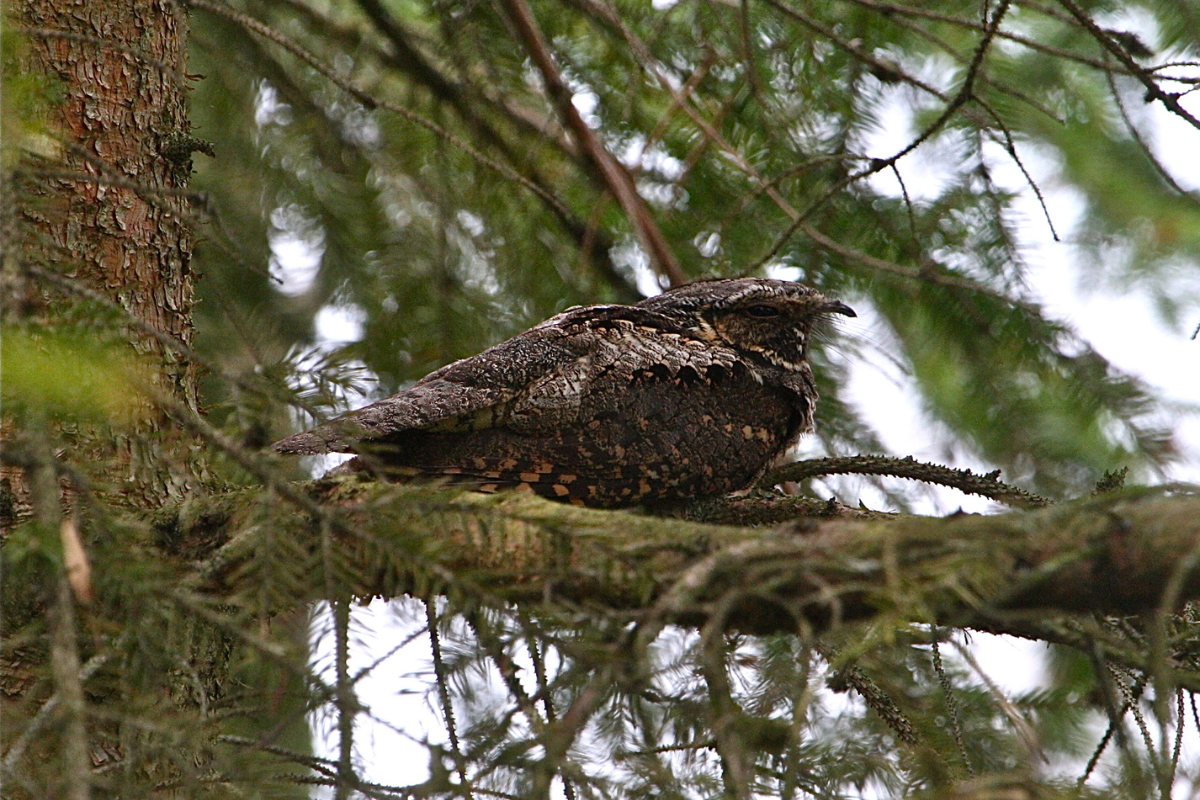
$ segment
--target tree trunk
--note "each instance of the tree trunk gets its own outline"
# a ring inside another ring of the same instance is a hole
[[[193,151],[207,147],[189,134],[185,60],[187,20],[180,8],[167,0],[27,0],[15,9],[26,42],[18,55],[22,72],[46,78],[41,100],[55,99],[40,122],[47,134],[31,134],[35,124],[26,125],[25,157],[12,181],[6,230],[13,233],[5,254],[4,288],[9,323],[59,322],[88,289],[116,303],[127,314],[132,348],[150,360],[152,392],[196,408],[196,366],[146,332],[146,325],[187,346],[191,343],[194,284],[191,262],[193,241],[186,195]],[[150,505],[181,494],[191,478],[187,469],[164,471],[153,455],[137,448],[138,435],[158,430],[161,420],[148,401],[132,393],[128,402],[139,410],[136,425],[114,437],[91,432],[73,435],[68,459],[81,463],[103,462],[110,475],[119,475],[127,503]],[[18,499],[27,501],[22,476],[9,470]]]
[[[128,387],[128,424],[108,421],[92,425],[55,424],[55,409],[7,410],[3,425],[5,455],[0,515],[5,525],[31,515],[63,549],[32,568],[8,571],[3,604],[5,632],[23,631],[4,651],[0,674],[7,730],[24,732],[5,751],[5,795],[90,797],[96,782],[95,772],[123,759],[118,682],[106,696],[83,692],[81,674],[89,674],[88,649],[101,640],[100,627],[87,613],[87,522],[73,511],[81,484],[126,506],[152,508],[198,485],[191,456],[163,458],[164,453],[198,452],[181,444],[163,423],[163,405],[198,406],[196,366],[163,341],[168,337],[186,347],[192,340],[193,289],[191,216],[186,195],[192,152],[205,146],[190,136],[187,114],[186,15],[170,0],[26,0],[10,7],[12,29],[23,37],[13,57],[28,93],[23,106],[5,113],[20,116],[20,160],[5,178],[3,289],[6,327],[51,352],[63,328],[78,335],[74,342],[104,335],[103,327],[88,323],[100,305],[128,332],[135,359],[146,363],[146,387]],[[62,374],[45,377],[65,382],[77,379],[67,358]],[[11,780],[15,763],[22,763],[21,780]],[[39,639],[23,635],[29,631],[47,631]]]

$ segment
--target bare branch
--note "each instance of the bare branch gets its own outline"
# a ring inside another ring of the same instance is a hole
[[[541,75],[549,98],[567,127],[571,130],[594,173],[614,196],[633,226],[640,242],[655,269],[666,277],[675,286],[688,281],[645,202],[640,196],[629,172],[609,151],[587,124],[572,101],[572,93],[554,62],[548,43],[527,3],[523,0],[503,0],[503,4],[525,47]]]
[[[799,481],[819,476],[835,474],[856,474],[900,477],[948,486],[969,494],[973,494],[1021,508],[1037,508],[1049,505],[1051,500],[998,481],[998,471],[984,475],[975,474],[971,471],[915,461],[912,457],[900,458],[877,456],[858,456],[854,457],[815,459],[791,463],[773,471],[764,477],[760,484],[769,486],[789,481]]]
[[[1153,73],[1149,70],[1140,66],[1126,50],[1117,43],[1111,34],[1096,24],[1074,0],[1057,0],[1090,33],[1095,40],[1124,65],[1126,69],[1146,87],[1148,100],[1159,100],[1170,111],[1185,120],[1200,131],[1200,121],[1180,104],[1180,94],[1168,93],[1159,86]]]

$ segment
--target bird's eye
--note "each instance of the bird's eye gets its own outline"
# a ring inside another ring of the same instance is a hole
[[[781,312],[778,308],[773,306],[760,304],[748,307],[745,312],[752,317],[763,318],[769,318],[779,316]]]

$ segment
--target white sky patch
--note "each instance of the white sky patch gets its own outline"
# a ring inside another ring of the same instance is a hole
[[[627,139],[617,154],[618,160],[630,169],[653,173],[663,179],[670,181],[678,180],[684,173],[684,162],[672,155],[662,143],[657,141],[647,146],[647,138],[642,134],[636,134]]]
[[[589,128],[596,129],[600,126],[601,120],[595,113],[599,103],[599,98],[591,89],[575,91],[570,100]]]
[[[799,281],[802,275],[802,270],[798,267],[787,265],[780,263],[768,263],[765,268],[765,273],[768,278],[789,281]]]
[[[721,239],[720,233],[715,231],[700,232],[693,238],[693,242],[701,256],[705,258],[711,258],[720,251]]]
[[[971,631],[965,640],[975,658],[994,684],[1011,696],[1029,692],[1044,684],[1046,677],[1046,656],[1049,646],[1043,642],[1007,636]]]
[[[664,288],[660,280],[660,276],[651,268],[649,258],[637,243],[629,241],[613,247],[610,252],[614,263],[617,267],[630,270],[633,274],[638,291],[646,297],[655,296],[662,293]]]
[[[381,131],[372,111],[356,106],[347,111],[342,120],[342,133],[351,141],[367,149],[371,149],[381,146],[383,143]]]
[[[492,296],[498,295],[501,289],[494,262],[495,250],[489,238],[485,220],[473,212],[462,210],[455,213],[458,229],[449,229],[448,234],[460,256],[455,268],[463,283],[468,289],[482,291]]]
[[[340,344],[358,342],[363,338],[367,316],[366,310],[356,304],[348,303],[335,305],[326,305],[319,310],[315,319],[315,326],[319,339],[327,343]]]
[[[434,681],[429,637],[417,634],[425,626],[424,609],[419,601],[408,599],[389,602],[377,600],[366,606],[351,607],[349,674],[355,677],[365,668],[374,667],[354,684],[356,695],[368,711],[355,719],[355,751],[366,768],[367,780],[398,787],[422,782],[429,778],[429,751],[425,743],[444,745],[449,737],[427,694]],[[334,622],[328,605],[319,604],[311,627],[313,668],[327,685],[336,685]],[[331,705],[309,716],[317,756],[337,760],[339,749],[336,715]]]
[[[486,229],[483,218],[472,212],[467,210],[458,210],[455,215],[458,223],[470,236],[475,237],[483,235]]]
[[[276,281],[272,285],[275,290],[287,296],[299,296],[309,291],[316,281],[325,250],[325,235],[323,229],[312,220],[305,217],[297,206],[288,205],[275,208],[270,215],[271,227],[268,232],[268,242],[271,253],[268,266],[270,275]]]
[[[294,116],[292,107],[280,100],[277,89],[265,80],[260,82],[258,90],[254,103],[256,125],[260,128],[270,125],[286,126],[292,122]]]

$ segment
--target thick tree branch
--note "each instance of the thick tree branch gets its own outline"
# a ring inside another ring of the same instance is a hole
[[[1200,496],[1136,490],[1032,511],[986,516],[960,514],[945,518],[899,516],[802,518],[783,528],[741,528],[570,507],[519,495],[456,494],[437,489],[326,481],[308,487],[312,499],[341,516],[337,541],[340,589],[362,596],[393,596],[440,587],[439,574],[456,573],[503,602],[544,602],[548,597],[640,619],[702,624],[717,607],[727,609],[726,625],[759,633],[826,629],[841,622],[888,614],[916,621],[1003,630],[1005,618],[1047,611],[1137,614],[1156,610],[1169,586],[1180,602],[1200,597],[1200,567],[1191,555],[1200,547]],[[283,509],[250,492],[183,508],[159,521],[169,546],[196,559],[194,580],[214,591],[249,594],[261,580],[255,554],[272,538],[297,549],[297,570],[319,574],[321,525],[305,511]],[[324,582],[308,581],[310,595],[293,597],[296,604],[321,598]]]

